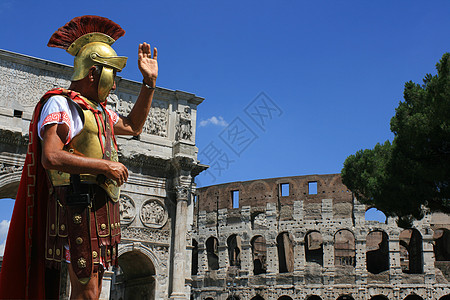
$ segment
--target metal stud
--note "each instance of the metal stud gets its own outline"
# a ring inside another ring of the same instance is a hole
[[[104,224],[101,224],[101,229],[104,230],[106,229],[106,224],[102,223]]]
[[[86,266],[86,260],[83,258],[79,258],[77,262],[78,267],[81,268],[85,268]]]
[[[81,237],[77,237],[76,240],[76,244],[81,245],[83,243],[83,239]]]
[[[60,249],[56,249],[56,251],[55,251],[57,256],[59,256],[61,253]]]
[[[73,220],[74,224],[81,224],[82,220],[82,219],[81,215],[77,214],[76,213],[73,217]]]
[[[66,225],[62,224],[60,226],[61,231],[64,231],[65,230],[65,226]]]
[[[48,249],[49,256],[50,255],[54,254],[53,253],[53,250],[52,249]]]
[[[97,258],[98,254],[97,251],[93,251],[92,254],[92,255],[94,259]]]

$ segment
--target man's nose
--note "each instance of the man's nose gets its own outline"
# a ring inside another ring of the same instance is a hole
[[[116,89],[116,82],[114,79],[113,83],[113,87],[112,85],[111,91],[115,91]]]

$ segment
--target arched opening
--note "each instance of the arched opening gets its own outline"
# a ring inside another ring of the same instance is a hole
[[[354,300],[354,298],[350,295],[343,295],[339,297],[338,296],[337,300]]]
[[[289,296],[285,295],[283,297],[282,295],[279,299],[278,297],[278,300],[294,300]]]
[[[312,263],[316,263],[322,266],[323,266],[323,239],[320,233],[315,231],[311,232],[309,232],[305,237],[305,254],[306,262]]]
[[[450,295],[444,295],[446,296],[442,296],[439,300],[450,300]]]
[[[386,296],[382,295],[378,295],[371,297],[370,300],[389,300]]]
[[[320,297],[316,295],[310,295],[312,296],[308,296],[305,300],[322,300],[321,297]]]
[[[367,248],[366,257],[366,263],[367,271],[374,274],[378,274],[384,271],[389,270],[389,253],[388,236],[385,232],[381,231],[372,231],[367,235],[366,240],[366,250]]]
[[[278,260],[279,262],[279,273],[286,273],[293,272],[294,264],[293,245],[288,233],[286,232],[285,232],[278,234],[277,239]]]
[[[266,242],[263,236],[255,236],[251,241],[252,252],[253,260],[253,264],[254,266],[253,271],[254,275],[258,275],[264,273],[266,273]]]
[[[235,234],[233,234],[227,239],[228,253],[229,262],[230,266],[234,266],[240,269],[241,263],[240,255],[241,251],[241,241],[240,237]]]
[[[449,230],[444,228],[440,228],[440,229],[435,230],[433,236],[434,242],[433,249],[434,247],[435,259],[437,261],[450,261],[450,232]]]
[[[422,243],[422,237],[420,233],[417,229],[406,229],[401,232],[399,237],[400,247],[400,260],[401,268],[404,273],[415,274],[419,274],[423,273],[423,266]]]
[[[191,271],[191,275],[197,275],[198,273],[198,242],[194,239],[192,239],[192,254]]]
[[[403,299],[406,300],[423,300],[423,298],[417,295],[410,295],[405,298]]]
[[[155,269],[151,260],[143,253],[137,250],[133,251],[127,252],[119,256],[119,268],[116,270],[113,282],[111,286],[111,299],[122,299],[126,300],[139,299],[144,299],[155,300],[155,281],[154,277],[155,273]]]
[[[381,211],[375,208],[375,207],[371,207],[373,208],[368,209],[365,214],[365,220],[368,221],[376,221],[381,223],[385,223],[387,222],[387,218],[385,214]]]
[[[206,244],[207,256],[208,266],[208,270],[218,270],[219,268],[218,253],[218,242],[217,238],[213,237],[211,237],[207,239]]]
[[[204,300],[215,300],[213,298],[209,297]]]
[[[264,300],[264,298],[262,296],[258,295],[257,295],[252,298],[250,299],[253,300]]]
[[[235,295],[232,295],[228,297],[227,300],[240,300],[240,298],[239,297]]]
[[[355,247],[355,239],[353,233],[348,230],[344,229],[339,231],[335,234],[334,240],[335,256],[335,266],[355,266],[356,261],[355,256],[356,256]]]

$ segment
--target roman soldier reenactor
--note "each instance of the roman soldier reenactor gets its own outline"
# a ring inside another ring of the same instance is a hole
[[[115,75],[125,67],[127,57],[117,56],[111,45],[126,32],[120,26],[108,19],[96,16],[84,16],[75,18],[56,31],[50,39],[48,46],[62,48],[74,56],[74,71],[69,89],[59,88],[47,92],[36,106],[29,129],[29,145],[11,222],[0,277],[0,299],[55,299],[59,297],[59,272],[62,261],[67,261],[72,288],[71,299],[99,299],[103,271],[112,265],[117,267],[118,245],[120,238],[119,200],[120,187],[128,178],[128,169],[119,162],[115,134],[128,135],[140,135],[150,109],[158,73],[157,50],[153,48],[153,59],[150,44],[144,43],[139,45],[138,65],[143,77],[143,84],[138,99],[128,116],[120,116],[106,107],[106,100],[111,90],[115,90]]]

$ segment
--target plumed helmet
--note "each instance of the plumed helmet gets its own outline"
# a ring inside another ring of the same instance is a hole
[[[114,83],[114,71],[120,71],[125,67],[127,58],[126,57],[118,56],[111,46],[116,40],[125,34],[125,31],[117,24],[107,18],[96,16],[81,16],[73,19],[54,33],[48,42],[48,46],[62,48],[75,57],[74,60],[74,71],[71,80],[76,81],[82,79],[88,75],[89,69],[93,66],[98,65],[103,67],[99,84],[99,99],[105,100]]]

